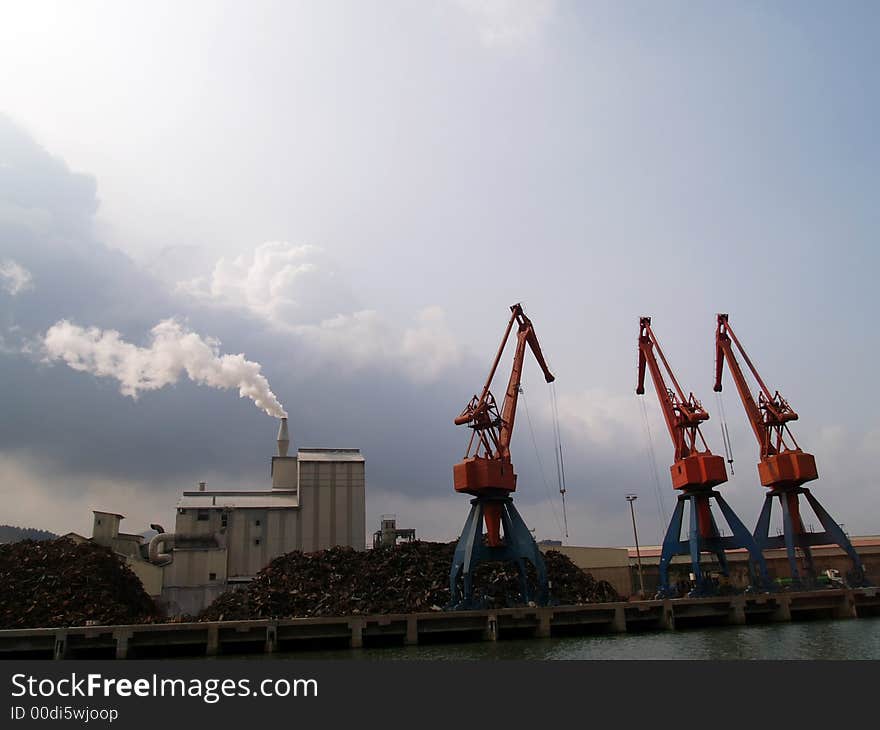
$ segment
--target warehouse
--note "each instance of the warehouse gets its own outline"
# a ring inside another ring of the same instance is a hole
[[[578,567],[590,574],[597,580],[604,580],[611,584],[620,595],[626,597],[630,596],[633,592],[629,557],[627,548],[609,547],[568,546],[539,543],[542,550],[552,549],[561,553],[569,558]]]
[[[628,548],[632,594],[639,590],[639,562],[646,596],[653,596],[659,586],[659,565],[662,548],[658,546],[642,546],[638,551],[633,547]],[[844,578],[853,567],[848,555],[838,545],[816,545],[811,548],[813,560],[818,574],[828,570],[836,571]],[[864,566],[868,580],[874,585],[880,584],[880,536],[857,536],[849,539],[858,553]],[[737,589],[745,589],[749,584],[749,564],[747,550],[741,549],[726,552],[730,573],[730,583]],[[788,578],[790,573],[786,549],[770,549],[763,552],[771,580]],[[689,580],[691,565],[689,556],[674,556],[670,565],[670,580],[672,584],[685,583]],[[721,567],[713,555],[705,554],[701,556],[701,567],[705,572],[720,574]],[[798,564],[802,572],[806,573],[806,564],[802,551],[798,550]],[[615,584],[619,591],[625,594],[621,587]]]

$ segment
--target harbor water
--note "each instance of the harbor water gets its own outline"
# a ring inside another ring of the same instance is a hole
[[[739,626],[724,626],[673,631],[658,631],[541,639],[515,639],[487,642],[385,647],[254,655],[260,659],[291,658],[304,659],[397,660],[500,660],[511,659],[566,660],[706,659],[711,660],[805,660],[880,659],[880,616],[853,620],[826,620]]]

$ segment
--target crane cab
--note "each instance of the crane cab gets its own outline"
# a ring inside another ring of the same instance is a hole
[[[762,485],[766,487],[793,487],[818,478],[817,466],[813,455],[799,450],[789,450],[777,454],[764,456],[758,464],[759,477]]]
[[[691,489],[703,487],[710,488],[726,482],[727,477],[724,460],[722,456],[709,453],[698,453],[676,461],[670,468],[673,485],[674,489]]]
[[[498,459],[491,459],[473,455],[454,465],[453,469],[454,487],[455,491],[480,496],[488,491],[495,492],[515,492],[517,478],[511,462]]]

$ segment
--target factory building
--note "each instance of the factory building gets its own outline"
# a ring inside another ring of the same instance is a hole
[[[301,448],[290,457],[287,419],[282,419],[277,440],[277,452],[271,461],[271,490],[210,490],[203,481],[195,491],[184,491],[178,502],[174,532],[161,531],[146,544],[141,536],[119,533],[120,516],[96,511],[92,541],[107,545],[124,556],[151,594],[160,598],[170,614],[196,614],[227,589],[246,584],[275,557],[294,550],[309,552],[342,545],[363,551],[366,543],[365,460],[357,448]]]
[[[141,581],[146,592],[157,599],[161,594],[163,579],[163,572],[161,567],[150,563],[147,559],[147,545],[142,535],[120,532],[120,523],[125,518],[122,514],[94,510],[93,515],[93,531],[91,541],[111,549],[122,556],[127,564]],[[86,538],[69,532],[65,537],[76,542],[87,540]]]

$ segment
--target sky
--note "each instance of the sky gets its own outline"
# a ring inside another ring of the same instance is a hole
[[[428,2],[4,2],[0,2],[0,513],[0,522],[89,534],[92,508],[122,511],[130,532],[173,517],[177,494],[203,479],[215,488],[266,488],[277,422],[253,401],[288,411],[294,446],[359,447],[367,458],[368,532],[385,512],[428,539],[453,539],[469,507],[451,487],[451,467],[464,453],[468,434],[451,422],[482,384],[514,301],[524,303],[554,374],[566,464],[568,544],[618,545],[632,542],[626,493],[636,493],[641,542],[658,542],[675,499],[667,473],[673,453],[651,385],[642,401],[634,394],[639,315],[649,315],[677,377],[713,415],[703,429],[710,447],[721,454],[720,410],[713,391],[715,312],[724,311],[764,377],[801,415],[793,430],[801,446],[817,456],[820,476],[812,491],[851,534],[877,534],[880,499],[874,465],[880,442],[871,298],[878,267],[880,80],[877,57],[880,11],[875,4],[435,0]],[[562,538],[550,394],[534,361],[528,361],[512,453],[520,478],[516,504],[539,537]],[[757,447],[732,387],[722,394],[736,462],[724,495],[748,525],[755,523],[763,497],[755,467]]]

